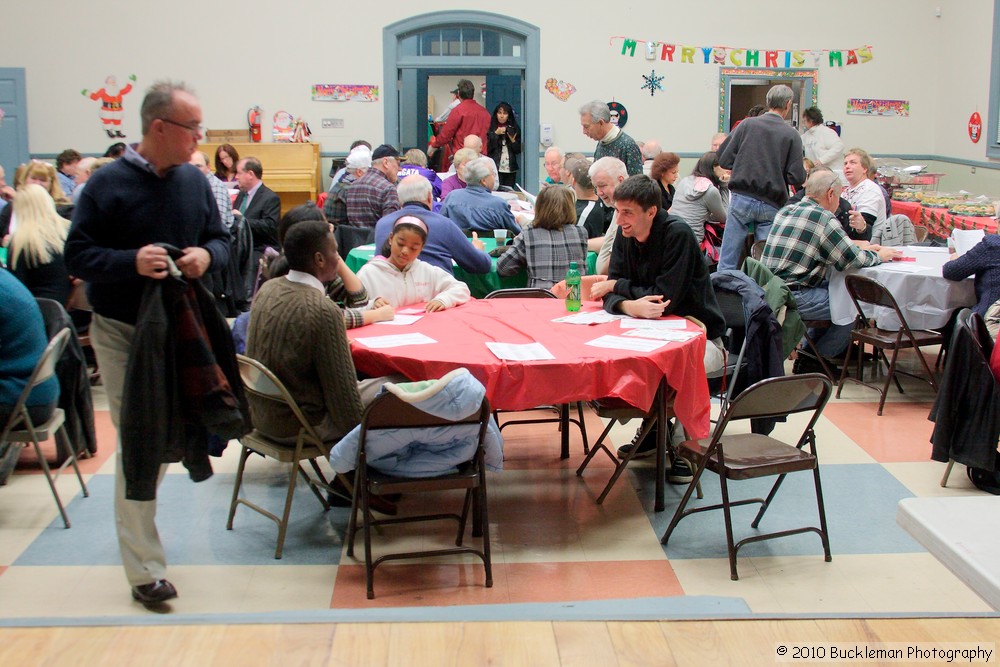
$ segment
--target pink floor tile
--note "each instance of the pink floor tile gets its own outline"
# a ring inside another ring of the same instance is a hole
[[[932,405],[928,403],[887,403],[882,416],[877,416],[877,403],[860,403],[830,402],[822,414],[879,463],[916,462],[929,460],[931,451],[930,438],[934,424],[927,419]]]
[[[494,586],[485,589],[483,569],[479,562],[466,564],[387,564],[379,567],[375,576],[375,600],[366,600],[364,565],[340,565],[330,608],[350,608],[497,604],[568,601],[567,591],[572,591],[572,601],[612,599],[640,596],[683,596],[683,591],[669,563],[664,561],[524,563],[512,564],[493,563]]]
[[[82,474],[96,473],[116,449],[116,433],[108,412],[104,410],[95,411],[95,429],[97,437],[97,451],[91,458],[80,458],[78,461]],[[41,470],[34,448],[29,446],[21,454],[16,470],[17,474],[40,474]],[[55,461],[55,441],[51,439],[41,444],[43,452],[51,466]]]

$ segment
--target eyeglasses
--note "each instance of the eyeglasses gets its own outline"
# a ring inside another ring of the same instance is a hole
[[[193,126],[175,121],[167,118],[160,118],[161,121],[184,129],[194,134],[198,134],[199,135],[204,134],[204,128],[201,124]]]

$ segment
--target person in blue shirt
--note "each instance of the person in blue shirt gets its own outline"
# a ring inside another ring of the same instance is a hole
[[[376,224],[375,235],[375,248],[381,248],[392,231],[396,221],[403,216],[415,216],[422,220],[428,227],[428,239],[421,253],[421,259],[425,262],[441,268],[449,273],[453,273],[453,263],[469,273],[482,274],[489,273],[492,267],[492,260],[485,250],[482,241],[468,239],[456,223],[442,215],[432,211],[433,200],[432,184],[420,175],[411,175],[402,179],[396,188],[402,208],[381,218]]]
[[[0,268],[0,431],[5,427],[39,360],[49,342],[40,310],[35,298],[22,283],[7,270]],[[29,416],[34,424],[41,424],[48,420],[57,405],[59,394],[59,383],[54,375],[31,390],[26,404]],[[20,443],[0,443],[0,483],[4,482],[7,475],[17,462],[21,447]]]
[[[521,229],[505,201],[493,195],[492,191],[496,177],[493,170],[492,160],[488,158],[478,158],[469,162],[465,167],[465,180],[468,186],[464,189],[451,192],[442,206],[441,213],[463,229],[469,229],[481,233],[485,232],[490,233],[497,229],[507,229],[515,235],[520,233]]]

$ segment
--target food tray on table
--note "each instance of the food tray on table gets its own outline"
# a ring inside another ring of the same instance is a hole
[[[997,212],[995,206],[992,202],[962,202],[949,207],[948,212],[955,215],[974,217],[996,217]]]

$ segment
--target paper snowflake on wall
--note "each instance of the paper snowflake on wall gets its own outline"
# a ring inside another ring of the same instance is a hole
[[[642,75],[645,82],[641,87],[641,89],[648,89],[652,97],[657,90],[663,91],[663,87],[661,83],[665,76],[658,76],[655,74],[655,70],[651,70],[651,75]]]

